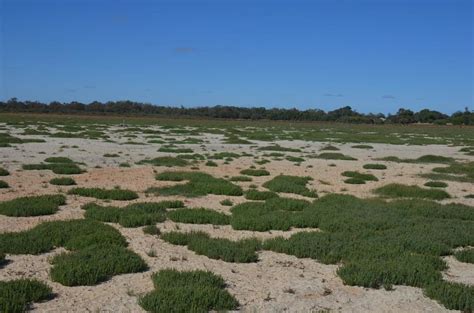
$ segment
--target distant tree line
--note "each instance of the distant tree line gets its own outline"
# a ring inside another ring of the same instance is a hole
[[[309,121],[328,121],[335,122],[376,124],[389,123],[403,124],[422,123],[427,123],[465,125],[474,125],[474,112],[467,108],[463,111],[456,112],[449,116],[437,111],[426,109],[416,112],[402,108],[395,114],[385,115],[381,113],[375,114],[368,114],[358,113],[349,106],[326,112],[318,109],[299,110],[295,108],[290,109],[255,107],[249,108],[245,107],[227,106],[199,107],[191,108],[162,106],[130,101],[109,101],[104,103],[96,101],[87,104],[75,101],[67,103],[63,103],[55,101],[48,103],[43,103],[36,101],[19,101],[16,97],[4,102],[0,102],[0,112],[56,113],[67,114],[90,114],[155,115],[173,117],[188,117],[256,120]]]

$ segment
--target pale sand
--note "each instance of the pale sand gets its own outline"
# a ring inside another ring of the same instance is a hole
[[[50,266],[48,259],[64,249],[36,256],[26,255],[8,255],[7,259],[12,261],[0,270],[0,281],[32,276],[47,282],[58,296],[54,300],[33,305],[34,310],[40,312],[143,312],[137,301],[137,296],[152,290],[151,273],[170,267],[182,270],[206,269],[222,276],[229,285],[228,290],[239,300],[243,312],[316,312],[323,309],[345,312],[448,312],[444,307],[424,296],[420,288],[395,286],[393,291],[378,290],[346,286],[336,274],[337,265],[324,265],[315,261],[267,251],[259,252],[259,262],[247,264],[232,264],[199,256],[185,247],[171,245],[155,237],[144,234],[141,228],[124,228],[113,224],[126,238],[132,250],[141,255],[151,268],[145,273],[121,275],[97,286],[67,287],[51,281],[48,276]],[[190,168],[163,168],[133,165],[136,161],[169,154],[156,152],[160,145],[123,145],[83,139],[63,139],[45,137],[47,143],[32,143],[20,145],[16,148],[0,148],[1,165],[11,171],[12,175],[0,178],[8,182],[13,188],[0,191],[0,200],[7,200],[22,196],[54,193],[67,190],[72,187],[51,186],[47,181],[58,176],[49,171],[20,171],[21,164],[39,163],[49,156],[65,156],[87,165],[87,173],[73,176],[79,186],[112,188],[118,186],[139,192],[140,198],[131,202],[178,199],[185,201],[186,206],[211,208],[224,213],[229,213],[230,208],[219,204],[222,199],[231,199],[235,204],[247,201],[242,197],[210,196],[195,198],[145,196],[143,191],[149,187],[170,185],[154,179],[154,173],[169,170],[185,170]],[[254,183],[262,190],[261,184],[280,173],[301,176],[311,176],[310,189],[316,189],[319,195],[338,192],[363,197],[373,197],[372,189],[394,182],[420,186],[427,181],[417,175],[430,172],[432,168],[443,165],[382,162],[388,166],[387,171],[363,170],[362,164],[377,162],[372,159],[393,155],[403,158],[415,158],[429,153],[468,160],[474,159],[458,152],[459,147],[436,146],[401,146],[382,144],[371,144],[375,149],[365,150],[351,148],[352,144],[336,144],[344,154],[356,157],[358,161],[347,161],[308,159],[299,166],[287,161],[276,161],[263,165],[272,176],[254,177],[252,182],[238,182],[244,189]],[[17,218],[0,216],[0,233],[25,230],[45,221],[84,218],[80,206],[96,199],[68,196],[67,205],[61,207],[58,213],[50,216]],[[264,239],[279,236],[288,237],[299,231],[317,231],[317,229],[294,229],[288,232],[276,231],[267,232],[235,231],[229,226],[177,224],[167,221],[158,225],[163,232],[179,229],[183,231],[202,230],[214,237],[237,239],[256,237]],[[209,134],[204,137],[206,151],[199,145],[183,145],[194,149],[198,153],[229,151],[240,153],[249,152],[255,155],[264,155],[265,151],[250,150],[246,145],[226,145],[221,143],[222,136]],[[445,279],[474,285],[474,265],[458,262],[452,257],[447,257],[449,268],[444,274]],[[199,165],[199,169],[218,177],[239,175],[239,171],[254,164],[252,157],[242,157],[227,165],[218,160],[218,168]],[[448,181],[449,187],[445,189],[454,197],[443,201],[461,203],[474,206],[474,199],[467,199],[463,196],[473,192],[472,184]],[[380,180],[361,185],[344,184],[341,174],[346,169],[372,173]],[[316,153],[327,143],[295,141],[280,141],[281,146],[304,148],[304,155]],[[121,153],[119,158],[103,158],[104,153]],[[124,206],[130,202],[112,201],[104,204]],[[133,168],[118,168],[120,162],[129,162]],[[152,258],[146,254],[152,249],[158,255]],[[59,149],[63,144],[80,148]],[[125,141],[114,134],[113,140]],[[255,145],[264,146],[270,143],[260,142]],[[301,153],[284,153],[297,156]],[[141,137],[132,141],[143,141]],[[291,197],[305,198],[287,194]]]

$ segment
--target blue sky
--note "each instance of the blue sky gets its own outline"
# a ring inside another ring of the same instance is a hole
[[[393,112],[402,107],[418,110],[425,107],[449,113],[473,106],[473,0],[332,0],[294,1],[248,0],[178,1],[40,0],[0,0],[0,100],[15,97],[24,100],[89,102],[128,99],[156,104],[189,106],[218,105],[313,108],[329,110],[348,105],[361,112]]]

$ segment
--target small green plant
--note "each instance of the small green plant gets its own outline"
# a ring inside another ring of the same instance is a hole
[[[152,275],[152,278],[155,290],[147,294],[139,299],[139,303],[146,311],[156,313],[179,312],[197,312],[220,311],[234,310],[238,308],[239,304],[235,298],[224,289],[226,285],[222,277],[216,275],[210,272],[200,271],[194,271],[182,272],[172,269],[166,269]]]
[[[50,184],[55,185],[65,186],[76,185],[76,184],[75,180],[69,177],[61,177],[57,178],[54,178],[50,180]]]
[[[37,280],[27,279],[16,279],[18,280],[4,281],[0,281],[0,312],[25,312],[29,310],[29,305],[34,302],[38,302],[48,300],[53,297],[52,290],[49,286]]]
[[[206,162],[205,165],[211,167],[216,167],[219,165],[215,162],[210,160]]]
[[[138,194],[135,192],[130,190],[117,188],[113,189],[89,188],[77,187],[69,190],[68,194],[78,195],[80,196],[97,198],[98,199],[121,200],[132,200],[138,198]]]
[[[183,223],[200,224],[227,225],[230,224],[230,216],[210,209],[200,208],[184,208],[168,212],[167,217],[175,222]]]
[[[444,188],[448,186],[448,184],[444,182],[438,181],[429,181],[425,183],[424,186],[431,187],[440,188]]]
[[[252,178],[247,176],[234,176],[229,179],[230,181],[241,182],[248,182],[252,181]]]
[[[253,239],[246,239],[238,241],[233,241],[226,239],[216,238],[212,238],[207,234],[203,232],[190,232],[188,233],[172,232],[161,234],[161,238],[167,242],[177,245],[186,245],[188,249],[199,255],[204,255],[212,259],[222,260],[226,262],[245,263],[256,262],[258,258],[257,254],[254,252],[260,249],[260,241]]]
[[[345,178],[344,183],[349,184],[365,184],[366,182],[366,180],[356,177],[352,177],[347,179],[346,180]]]
[[[455,258],[458,260],[462,262],[469,263],[474,263],[474,248],[467,248],[462,250],[461,250],[454,253]]]
[[[10,172],[2,167],[0,167],[0,176],[6,176],[10,175]]]
[[[161,233],[160,229],[155,225],[145,225],[147,226],[143,227],[143,232],[146,234],[151,235],[155,235],[159,236]]]
[[[120,157],[120,155],[118,154],[112,153],[114,154],[108,153],[104,154],[103,157],[109,158],[113,158]]]
[[[271,180],[264,183],[263,186],[274,192],[281,192],[298,194],[309,197],[317,198],[316,192],[309,190],[306,186],[307,183],[313,179],[310,177],[304,177],[283,175],[279,175]]]
[[[163,146],[158,149],[159,152],[176,153],[191,153],[195,152],[191,149],[187,148],[178,148],[170,146]]]
[[[373,149],[374,147],[370,145],[358,144],[360,145],[353,145],[352,148],[359,149]]]
[[[267,176],[271,174],[266,170],[262,169],[246,169],[241,171],[240,170],[240,174],[251,176]]]
[[[282,147],[278,145],[273,145],[271,146],[266,146],[260,147],[256,150],[267,151],[274,151],[291,152],[301,152],[301,150],[296,148],[292,148]]]
[[[221,201],[220,200],[220,204],[224,206],[232,206],[233,204],[233,202],[229,199],[225,199]]]
[[[147,160],[143,160],[137,163],[138,164],[152,164],[153,166],[178,167],[183,167],[188,165],[190,163],[184,159],[175,157],[165,156],[163,157],[157,157],[153,159]]]
[[[430,189],[426,189],[419,187],[415,185],[411,186],[393,183],[376,189],[375,192],[380,195],[390,197],[397,197],[420,198],[431,199],[436,200],[440,200],[450,198],[449,194],[443,190]]]
[[[22,217],[31,216],[49,215],[57,212],[58,208],[66,203],[66,199],[64,195],[42,195],[40,196],[34,196],[22,197],[7,201],[0,202],[0,214],[8,216]]]
[[[347,156],[341,153],[337,153],[325,152],[327,153],[322,153],[317,156],[317,158],[329,160],[357,160],[357,159],[350,156]]]
[[[0,180],[0,189],[7,188],[9,188],[10,187],[8,183],[2,180]]]
[[[280,197],[275,192],[267,191],[260,191],[253,189],[246,191],[245,194],[244,193],[246,199],[251,200],[266,200],[271,198]]]
[[[371,163],[363,165],[363,168],[366,169],[380,170],[384,170],[387,169],[386,165],[382,164]]]
[[[340,150],[340,149],[332,145],[325,145],[327,146],[323,146],[320,150],[321,151],[336,151]]]
[[[378,181],[377,177],[371,174],[368,174],[360,173],[356,171],[346,171],[342,173],[342,176],[349,177],[349,179],[347,179],[343,182],[350,184],[363,184],[367,181]]]

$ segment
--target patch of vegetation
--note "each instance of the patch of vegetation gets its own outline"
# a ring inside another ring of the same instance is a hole
[[[270,146],[266,146],[260,147],[256,150],[265,151],[273,151],[290,152],[301,152],[301,150],[296,148],[290,148],[284,147],[277,145],[272,145]]]
[[[93,285],[107,280],[113,276],[128,273],[140,272],[146,270],[147,266],[143,259],[135,253],[121,246],[112,245],[108,246],[92,245],[79,250],[58,255],[51,260],[53,267],[50,273],[52,280],[60,283],[66,286],[76,286]]]
[[[429,181],[425,183],[424,186],[431,187],[440,188],[444,188],[448,186],[448,184],[444,182],[440,181]]]
[[[461,262],[470,263],[474,263],[474,248],[468,248],[461,250],[454,253],[454,257]]]
[[[305,161],[305,159],[300,157],[289,156],[288,155],[285,159],[291,162],[294,162],[299,163]]]
[[[167,217],[175,222],[183,223],[198,224],[226,225],[230,224],[230,216],[210,209],[200,208],[184,208],[168,212]]]
[[[225,199],[221,201],[220,200],[220,204],[224,206],[232,206],[233,204],[233,202],[229,199]]]
[[[200,172],[163,172],[156,176],[156,180],[169,181],[189,181],[184,184],[180,184],[168,187],[150,188],[146,191],[152,193],[156,193],[160,195],[180,195],[192,197],[204,196],[208,194],[236,196],[241,196],[243,193],[242,188],[224,179],[214,177],[208,174]]]
[[[158,149],[159,152],[176,153],[191,153],[195,152],[191,149],[189,148],[178,148],[170,146],[163,146]]]
[[[339,151],[340,149],[332,145],[325,145],[327,146],[323,146],[320,150],[321,151]]]
[[[258,259],[256,252],[260,247],[261,242],[256,239],[246,239],[238,241],[232,241],[227,239],[217,238],[212,238],[207,234],[203,232],[190,232],[188,233],[172,232],[161,234],[161,238],[167,242],[177,245],[185,245],[190,250],[199,255],[204,255],[212,259],[222,260],[226,262],[245,263],[256,262]]]
[[[8,183],[2,180],[0,180],[0,189],[8,188],[10,187]]]
[[[216,167],[219,165],[215,162],[210,160],[206,162],[205,165],[211,167]]]
[[[365,184],[365,182],[370,181],[378,181],[377,177],[371,174],[368,174],[360,173],[356,171],[346,171],[342,173],[342,176],[349,177],[349,179],[344,180],[345,183],[352,184]]]
[[[65,157],[49,157],[44,160],[44,161],[48,163],[60,163],[65,164],[63,163],[71,164],[75,163],[74,161],[69,158]]]
[[[76,185],[76,184],[75,180],[69,177],[60,177],[58,178],[54,178],[49,181],[51,183],[49,184],[56,185],[65,186]]]
[[[432,163],[449,164],[455,162],[455,160],[454,159],[450,157],[446,157],[438,155],[424,155],[420,157],[415,159],[402,159],[395,156],[390,156],[378,159],[378,160],[394,162],[403,163]]]
[[[1,167],[0,168],[0,176],[6,176],[10,175],[10,172],[7,170]]]
[[[316,198],[317,196],[316,192],[309,190],[306,186],[307,183],[313,179],[309,176],[305,177],[292,176],[284,175],[279,175],[271,180],[264,183],[263,186],[274,192],[279,192],[292,193],[302,195],[308,197]]]
[[[415,185],[411,186],[393,183],[376,189],[374,192],[377,194],[388,197],[397,197],[418,198],[431,199],[436,200],[440,200],[450,198],[449,194],[443,190],[429,189],[425,189]]]
[[[337,153],[333,152],[334,153],[328,152],[324,153],[322,153],[317,156],[317,158],[331,160],[357,160],[357,159],[350,156],[345,155],[341,153]]]
[[[240,174],[251,176],[269,176],[270,174],[267,170],[261,169],[247,169],[240,171]]]
[[[64,195],[43,195],[39,196],[32,196],[22,197],[7,201],[0,202],[0,214],[8,216],[21,217],[33,216],[48,215],[56,213],[59,207],[60,206],[66,204],[66,199]]]
[[[248,182],[252,181],[252,178],[247,176],[233,176],[228,180],[236,182]]]
[[[158,157],[148,160],[142,160],[137,163],[138,164],[151,164],[154,166],[160,166],[173,167],[175,166],[180,167],[187,166],[189,163],[185,159],[176,157],[165,156],[163,157]]]
[[[51,299],[53,297],[52,290],[49,286],[37,280],[27,279],[16,279],[18,280],[4,281],[0,281],[0,312],[10,313],[23,312],[28,311],[31,303],[38,302]]]
[[[91,197],[99,199],[116,200],[131,200],[139,198],[136,192],[130,190],[117,188],[113,189],[89,188],[78,187],[72,189],[68,191],[68,195],[69,194],[77,195],[85,197]]]
[[[232,160],[232,159],[241,157],[241,155],[236,153],[230,152],[218,152],[220,153],[216,153],[208,157],[210,159],[218,159],[220,160],[225,159]]]
[[[358,144],[360,145],[355,145],[351,146],[352,148],[359,149],[373,149],[374,147],[370,145]]]
[[[127,242],[120,232],[111,226],[92,220],[84,219],[77,220],[45,222],[27,231],[0,234],[0,253],[19,254],[41,254],[58,247],[63,247],[72,252],[66,254],[62,254],[54,258],[52,262],[51,276],[53,280],[69,286],[85,284],[90,285],[96,284],[118,274],[141,271],[146,269],[146,265],[140,257],[131,251],[125,249]]]
[[[326,264],[342,264],[337,272],[345,284],[376,288],[393,284],[413,286],[423,288],[428,296],[442,302],[447,308],[469,311],[473,310],[473,286],[449,283],[442,279],[441,271],[446,270],[446,263],[439,257],[451,254],[454,248],[472,246],[474,242],[474,208],[457,204],[442,205],[431,201],[421,200],[398,200],[387,202],[376,199],[359,199],[355,197],[332,194],[315,201],[313,205],[302,211],[304,220],[320,228],[322,232],[299,232],[288,239],[276,238],[265,241],[262,248],[303,258],[312,258]]]
[[[155,225],[145,225],[147,226],[143,227],[143,231],[145,234],[152,235],[160,235],[161,233],[160,229]]]
[[[383,170],[387,169],[387,166],[383,164],[370,163],[368,164],[363,165],[363,168],[366,169]]]
[[[108,153],[107,153],[103,155],[103,157],[112,158],[120,157],[120,155],[118,154],[112,153],[114,154]]]
[[[104,222],[117,223],[124,227],[136,227],[155,224],[159,222],[163,222],[166,218],[166,213],[168,208],[181,208],[185,206],[182,201],[163,201],[159,202],[155,202],[133,203],[122,208],[110,206],[106,207],[93,203],[86,204],[82,207],[86,212],[84,217]]]
[[[270,191],[260,191],[253,189],[246,191],[245,194],[244,193],[246,199],[251,200],[267,200],[267,199],[279,197],[277,193]]]
[[[147,294],[139,299],[139,303],[146,311],[155,313],[182,312],[195,312],[224,311],[237,309],[239,305],[236,299],[225,290],[226,285],[222,277],[216,275],[210,272],[200,271],[195,271],[181,272],[171,269],[166,269],[154,274],[152,278],[155,290]]]

